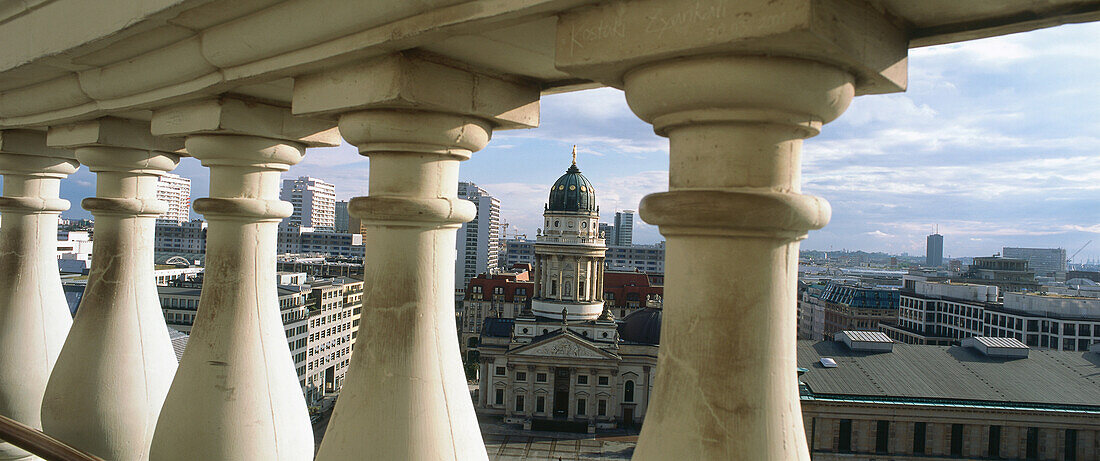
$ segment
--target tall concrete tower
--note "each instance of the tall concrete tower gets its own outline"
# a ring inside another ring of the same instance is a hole
[[[280,200],[290,202],[293,206],[293,214],[284,220],[284,224],[294,227],[308,227],[320,230],[332,231],[335,227],[335,205],[336,201],[335,186],[320,179],[303,176],[296,179],[287,179],[283,180],[280,196]]]
[[[939,267],[943,265],[943,235],[936,233],[928,236],[926,243],[926,266],[933,267]]]
[[[576,166],[576,152],[574,146],[573,163],[563,175],[552,186],[544,213],[545,228],[540,232],[535,245],[535,295],[532,301],[532,313],[543,318],[563,318],[568,321],[595,320],[603,311],[603,262],[607,248],[598,233],[599,212],[594,189],[589,181]]]

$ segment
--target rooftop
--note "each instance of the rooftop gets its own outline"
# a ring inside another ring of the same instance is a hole
[[[1028,358],[1010,360],[988,357],[977,350],[958,346],[939,346],[894,344],[892,352],[878,353],[854,352],[839,342],[798,341],[798,366],[808,370],[800,378],[814,398],[928,401],[964,401],[990,405],[1017,404],[1052,409],[1074,408],[1100,413],[1100,354],[1049,350],[1032,350]],[[820,358],[833,358],[838,367],[827,369],[820,365]]]

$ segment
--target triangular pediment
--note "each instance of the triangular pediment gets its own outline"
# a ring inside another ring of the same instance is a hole
[[[599,359],[620,360],[617,355],[604,351],[571,333],[565,332],[513,350],[509,355],[528,357],[552,357]]]

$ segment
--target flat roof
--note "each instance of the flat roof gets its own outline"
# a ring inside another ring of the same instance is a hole
[[[981,401],[991,404],[1003,405],[1007,404],[1056,409],[1070,406],[1087,407],[1087,411],[1100,412],[1100,354],[1093,352],[1078,352],[1047,350],[1031,350],[1029,357],[1015,359],[988,357],[979,351],[958,346],[936,346],[895,343],[892,352],[854,352],[840,342],[802,340],[797,343],[797,366],[808,369],[799,379],[808,387],[810,395],[824,396],[829,399],[936,401]],[[820,358],[833,358],[839,365],[835,368],[825,368],[820,363]]]

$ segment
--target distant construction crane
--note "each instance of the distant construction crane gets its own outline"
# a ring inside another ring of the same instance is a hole
[[[1078,254],[1083,250],[1090,244],[1091,244],[1092,240],[1089,240],[1081,247],[1072,254],[1067,260],[1067,267]]]

